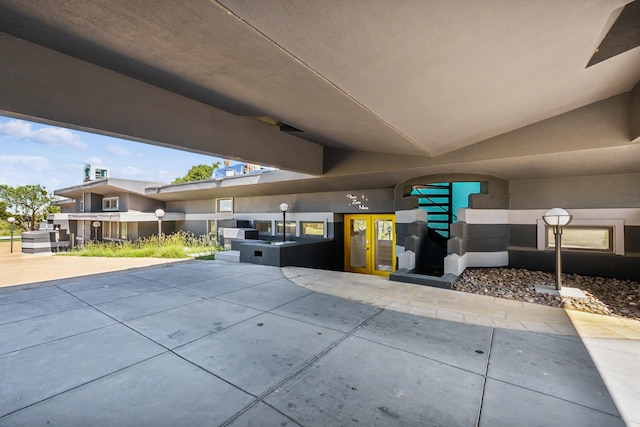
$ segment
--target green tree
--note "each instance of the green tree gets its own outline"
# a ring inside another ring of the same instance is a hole
[[[5,201],[4,200],[0,200],[0,219],[6,219],[10,216],[11,216],[7,211],[7,205]]]
[[[40,185],[28,185],[16,187],[12,187],[5,185],[0,185],[0,201],[5,203],[8,216],[13,215],[16,219],[16,224],[30,230],[34,230],[39,222],[47,213],[53,199],[48,194],[45,188]]]
[[[199,164],[201,165],[192,166],[184,177],[177,178],[172,182],[173,184],[189,182],[205,180],[211,179],[214,171],[220,167],[221,162],[217,161],[211,165]]]

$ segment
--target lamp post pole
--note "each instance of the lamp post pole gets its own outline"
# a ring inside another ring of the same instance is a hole
[[[101,223],[98,221],[94,221],[92,224],[94,228],[94,236],[96,243],[98,240],[98,226],[99,228]]]
[[[6,219],[10,224],[10,252],[12,255],[13,251],[14,229],[14,227],[15,217],[10,217]]]
[[[280,210],[282,211],[283,215],[283,243],[287,242],[286,241],[286,212],[288,211],[289,207],[290,206],[286,203],[282,203],[280,206]]]
[[[157,217],[158,223],[158,243],[160,247],[161,245],[161,238],[162,228],[161,230],[162,219],[165,215],[165,211],[162,209],[157,209],[155,212],[155,216]]]
[[[561,248],[562,230],[561,226],[557,225],[554,228],[555,245],[556,265],[555,278],[556,290],[561,290],[562,286],[562,281],[561,252]]]
[[[554,208],[546,212],[546,213],[543,217],[544,222],[548,225],[553,227],[553,231],[555,240],[555,259],[556,257],[555,282],[556,290],[560,291],[562,288],[561,246],[562,234],[562,227],[570,223],[573,217],[565,210],[561,208]]]

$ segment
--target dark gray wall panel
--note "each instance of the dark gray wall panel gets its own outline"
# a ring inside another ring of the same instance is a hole
[[[537,248],[537,225],[523,225],[513,224],[508,227],[510,228],[509,235],[509,246]]]
[[[456,254],[462,256],[467,252],[467,240],[460,238],[450,238],[447,243],[447,250],[448,254]]]
[[[625,253],[640,253],[640,226],[625,226]]]
[[[102,210],[102,201],[103,197],[99,194],[91,193],[89,197],[90,197],[90,206],[85,206],[85,212],[101,212]]]
[[[469,239],[507,239],[509,236],[509,226],[506,224],[467,224],[467,228],[466,237]]]
[[[233,248],[240,251],[240,262],[252,263],[262,265],[281,266],[293,266],[315,268],[332,270],[336,270],[336,263],[335,252],[336,242],[332,240],[322,240],[315,242],[295,243],[283,245],[273,245],[264,242],[236,241],[232,244]]]
[[[508,239],[505,238],[501,239],[466,239],[466,248],[467,252],[497,252],[506,251],[508,246]]]
[[[450,235],[453,237],[466,238],[467,228],[467,223],[462,221],[459,221],[452,224],[451,223],[450,230]]]

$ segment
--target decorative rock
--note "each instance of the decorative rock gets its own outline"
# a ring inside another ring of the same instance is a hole
[[[623,317],[640,320],[640,283],[630,280],[563,274],[563,286],[581,289],[587,294],[585,298],[562,297],[558,295],[536,293],[535,284],[555,288],[555,277],[553,273],[520,269],[498,268],[468,268],[453,285],[453,290],[492,296],[533,303],[619,317]]]

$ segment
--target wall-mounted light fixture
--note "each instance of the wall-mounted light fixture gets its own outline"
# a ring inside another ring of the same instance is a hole
[[[553,208],[547,211],[543,217],[544,222],[549,226],[553,227],[553,231],[555,239],[555,245],[556,267],[555,278],[556,290],[561,290],[562,286],[562,280],[561,276],[562,272],[561,261],[561,248],[562,228],[571,222],[572,216],[565,210],[561,208]]]
[[[283,243],[286,242],[286,212],[288,211],[289,207],[290,206],[286,203],[282,203],[281,205],[280,203],[280,209],[283,214]]]

